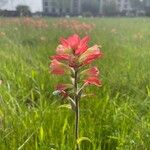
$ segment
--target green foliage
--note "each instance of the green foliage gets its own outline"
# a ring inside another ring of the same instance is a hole
[[[31,16],[31,12],[29,7],[25,5],[18,5],[16,8],[16,10],[20,16]]]
[[[97,26],[90,34],[92,40],[90,44],[100,43],[103,47],[104,58],[97,63],[101,68],[101,77],[104,85],[100,88],[91,87],[86,93],[93,93],[94,95],[81,99],[80,135],[81,139],[79,139],[81,150],[149,150],[150,146],[150,67],[150,53],[149,49],[150,45],[150,35],[149,31],[150,21],[148,18],[138,18],[132,19],[126,18],[113,19],[115,18],[99,19],[87,19],[83,21],[93,23]],[[66,37],[73,32],[68,29],[61,30],[52,26],[56,19],[46,19],[49,23],[49,28],[37,28],[30,26],[22,26],[13,24],[1,25],[0,30],[0,78],[3,82],[0,85],[0,149],[3,150],[47,150],[51,149],[56,150],[74,150],[74,113],[59,98],[52,95],[55,84],[59,82],[66,82],[65,78],[57,78],[48,73],[49,56],[55,53],[55,49],[61,36]],[[5,22],[5,19],[0,18],[0,21]],[[45,37],[45,40],[41,40],[41,37]],[[61,103],[63,106],[59,107]]]

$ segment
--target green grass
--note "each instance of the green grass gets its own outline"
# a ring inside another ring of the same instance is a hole
[[[94,44],[101,44],[104,55],[103,59],[99,60],[97,63],[101,71],[101,77],[104,85],[100,88],[92,87],[88,89],[88,93],[94,93],[95,96],[85,98],[81,101],[80,124],[80,137],[88,137],[92,142],[82,141],[81,146],[81,150],[150,150],[150,27],[150,18],[105,18],[103,19],[81,19],[80,21],[93,23],[97,26],[89,34],[91,38],[91,46]],[[49,74],[49,61],[48,57],[55,53],[55,49],[61,36],[66,37],[74,32],[67,29],[61,30],[52,26],[53,22],[57,21],[57,19],[46,19],[49,24],[48,28],[39,29],[32,27],[20,26],[12,23],[5,25],[0,24],[0,32],[6,32],[5,36],[0,35],[0,80],[4,80],[0,87],[0,150],[60,150],[73,150],[75,145],[74,136],[74,121],[75,113],[66,108],[58,108],[62,103],[59,98],[52,95],[55,86],[58,82],[67,81],[62,77],[57,77]],[[39,39],[44,36],[47,39],[43,41]],[[5,18],[0,18],[0,22],[4,22]],[[82,31],[80,36],[85,36]]]

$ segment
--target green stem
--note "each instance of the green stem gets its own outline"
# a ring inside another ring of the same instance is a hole
[[[75,70],[75,75],[74,86],[74,90],[75,94],[74,99],[76,104],[75,115],[75,131],[76,145],[76,150],[77,150],[81,149],[79,147],[78,141],[77,143],[79,136],[79,98],[77,94],[78,88],[78,70]]]

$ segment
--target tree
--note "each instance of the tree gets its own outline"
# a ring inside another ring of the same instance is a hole
[[[150,16],[150,1],[148,0],[144,0],[145,2],[145,11],[147,16]]]
[[[18,5],[16,8],[17,13],[18,11],[19,16],[31,16],[31,12],[29,6],[23,5]]]

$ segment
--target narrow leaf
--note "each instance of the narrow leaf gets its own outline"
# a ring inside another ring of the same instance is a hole
[[[82,137],[78,139],[77,142],[79,144],[83,141],[87,141],[91,143],[93,142],[87,137]]]
[[[43,141],[44,137],[44,133],[42,125],[40,128],[40,140]]]
[[[71,109],[71,108],[70,104],[64,104],[58,107],[59,108],[64,108]]]

